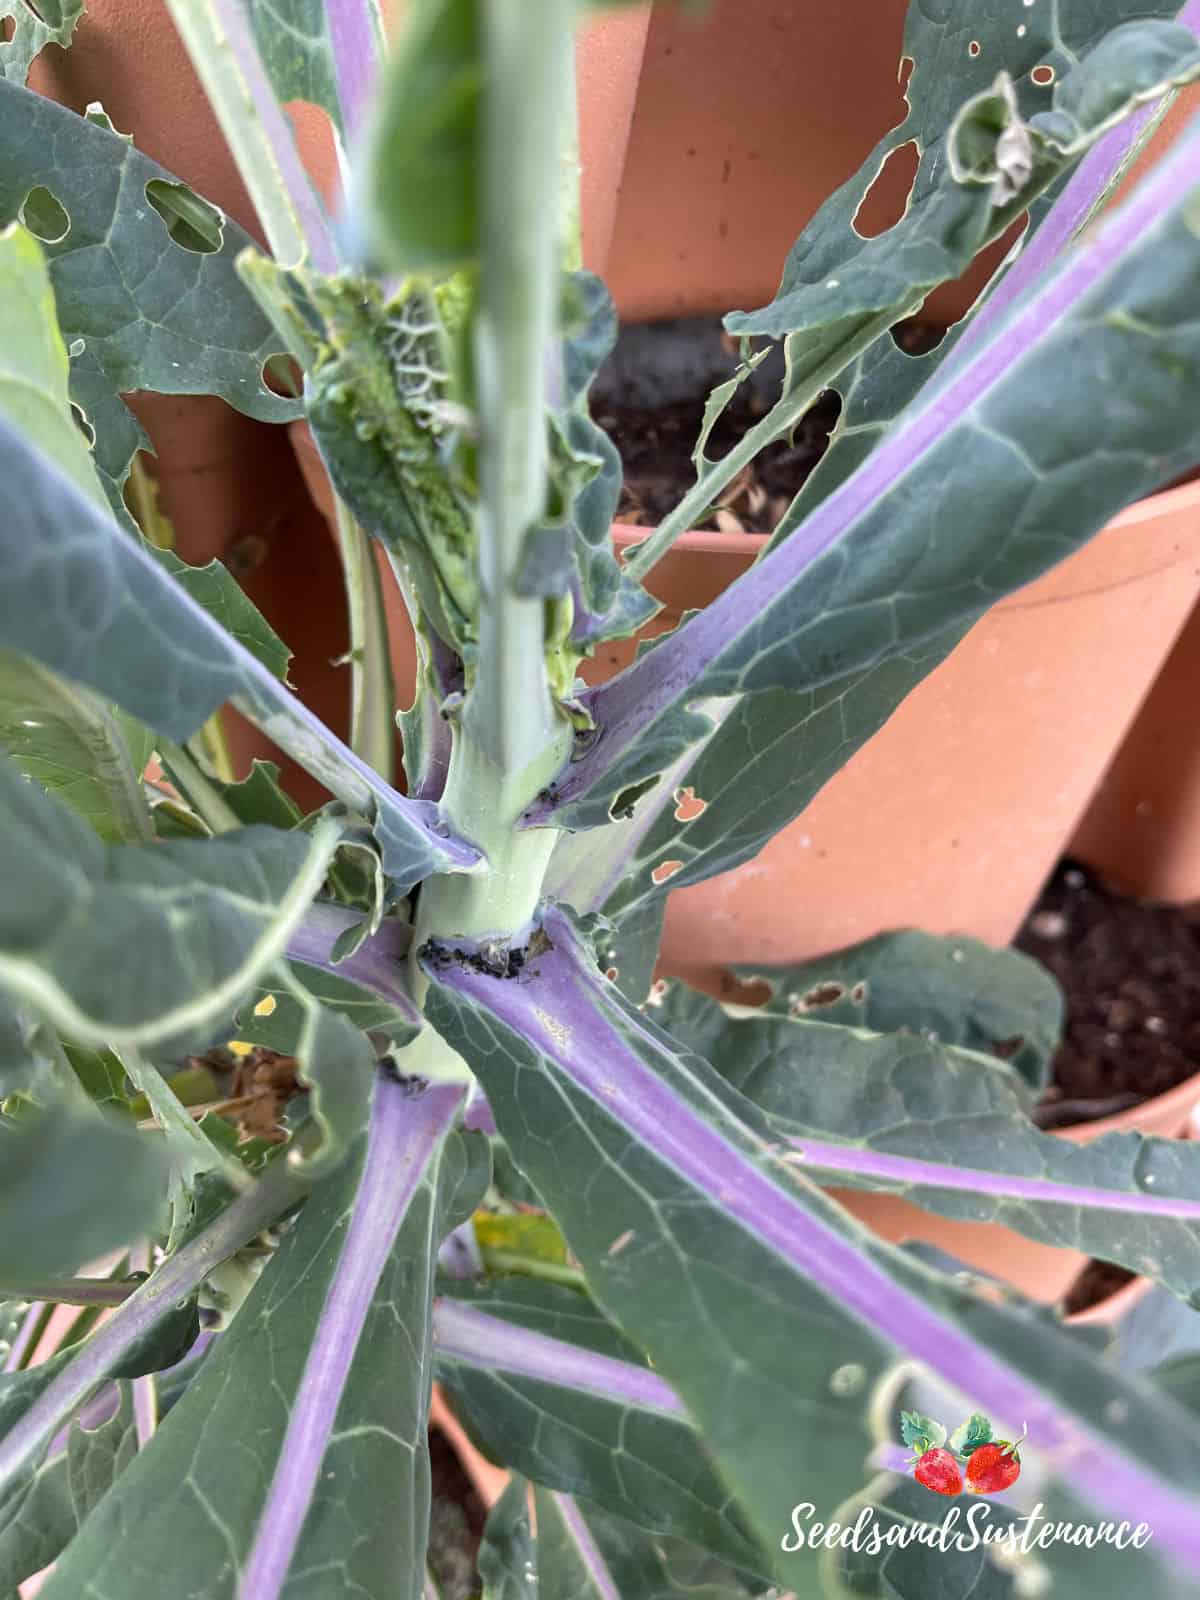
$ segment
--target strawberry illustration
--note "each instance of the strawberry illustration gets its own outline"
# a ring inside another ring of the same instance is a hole
[[[1026,1436],[1025,1428],[1015,1443],[997,1439],[981,1445],[970,1454],[966,1467],[966,1487],[970,1492],[980,1494],[995,1494],[1009,1489],[1019,1478],[1021,1467],[1019,1446]]]
[[[908,1463],[913,1466],[916,1479],[933,1492],[955,1497],[964,1490],[960,1463],[951,1449],[944,1448],[947,1437],[945,1426],[916,1412],[901,1412],[901,1434],[905,1444],[913,1450]]]
[[[947,1496],[957,1496],[963,1491],[963,1477],[958,1461],[950,1451],[941,1447],[935,1447],[926,1451],[917,1462],[914,1471],[915,1478],[932,1492]]]

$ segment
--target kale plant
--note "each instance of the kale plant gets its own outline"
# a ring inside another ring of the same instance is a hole
[[[744,361],[710,402],[691,492],[621,566],[609,541],[621,470],[586,400],[615,328],[604,285],[577,267],[571,48],[585,0],[411,0],[390,61],[371,0],[168,0],[260,213],[271,256],[92,109],[83,118],[22,86],[37,49],[69,41],[81,0],[12,6],[0,59],[0,430],[6,485],[0,528],[0,1202],[0,1593],[54,1561],[47,1600],[430,1596],[428,1406],[433,1378],[514,1484],[492,1514],[479,1564],[488,1600],[767,1595],[1188,1597],[1200,1573],[1200,1376],[1192,1359],[1131,1375],[1053,1313],[864,1230],[823,1186],[877,1189],[1119,1263],[1200,1306],[1200,1146],[1125,1133],[1075,1146],[1029,1121],[1062,1018],[1050,980],[1014,953],[906,932],[769,977],[771,1000],[752,1012],[652,979],[665,893],[745,862],[794,817],[988,607],[1078,548],[1128,503],[1200,464],[1200,131],[1189,132],[1119,208],[1094,217],[1174,89],[1200,73],[1200,5],[1151,0],[914,0],[906,31],[909,114],[802,232],[771,305],[728,317]],[[222,567],[190,568],[133,520],[127,482],[145,438],[121,397],[134,389],[213,394],[270,423],[306,416],[335,488],[353,635],[349,747],[287,687],[287,651]],[[757,450],[790,431],[827,387],[844,399],[832,446],[753,569],[611,681],[586,689],[579,665],[654,613],[641,580]],[[193,1114],[192,1077],[231,1039],[296,1060],[302,1085],[265,1136],[240,1137],[227,1104]],[[972,316],[920,358],[901,352],[889,331],[1021,218],[1026,224]],[[330,802],[305,817],[266,762],[235,783],[210,761],[212,719],[230,702],[326,786]],[[300,166],[283,104],[301,98],[329,111],[344,159],[346,202],[330,217]],[[707,454],[708,432],[739,384],[775,342],[787,360],[776,404],[722,460]],[[387,552],[421,648],[416,703],[396,713],[373,545]],[[890,151],[915,140],[921,163],[904,217],[876,238],[855,231],[856,209]],[[944,1537],[963,1472],[1012,1495],[978,1502],[992,1542]],[[54,1304],[81,1307],[51,1360],[30,1364]],[[297,376],[294,397],[263,381],[284,352]],[[390,768],[395,716],[404,729],[404,784]],[[969,1416],[952,1436],[923,1413]]]

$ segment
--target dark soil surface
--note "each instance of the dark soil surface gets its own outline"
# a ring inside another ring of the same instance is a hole
[[[1045,1128],[1108,1116],[1172,1088],[1200,1069],[1200,912],[1141,901],[1118,894],[1076,863],[1063,862],[1050,880],[1016,940],[1016,946],[1048,967],[1065,991],[1068,1013],[1066,1034],[1054,1063],[1054,1080],[1035,1119]]]
[[[469,1600],[479,1592],[476,1562],[487,1513],[459,1459],[453,1443],[440,1428],[432,1428],[429,1435],[432,1483],[432,1498],[428,1560],[444,1600]]]
[[[1093,1259],[1084,1268],[1063,1298],[1062,1307],[1065,1316],[1086,1310],[1108,1299],[1133,1280],[1135,1274],[1119,1266]]]
[[[626,474],[618,521],[653,527],[673,510],[696,480],[692,454],[701,429],[708,392],[735,372],[739,357],[738,342],[723,333],[718,322],[702,319],[695,322],[652,324],[623,330],[615,355],[602,372],[594,391],[593,414],[618,447]],[[722,532],[771,533],[822,456],[842,405],[838,393],[825,391],[791,436],[766,447],[721,495],[713,512],[696,527]],[[708,459],[719,460],[768,412],[778,396],[783,369],[777,349],[735,394],[706,443]],[[910,318],[892,332],[898,344],[913,355],[936,346],[942,331]]]
[[[625,467],[625,483],[617,519],[627,524],[654,526],[672,511],[696,479],[692,455],[703,419],[703,399],[674,402],[650,409],[610,401],[597,408],[596,420],[616,442]],[[840,407],[838,396],[827,391],[801,422],[793,438],[767,446],[721,495],[719,505],[698,527],[732,533],[770,533],[822,455]],[[743,388],[721,417],[707,443],[708,458],[719,459],[769,410],[769,401],[758,392]]]

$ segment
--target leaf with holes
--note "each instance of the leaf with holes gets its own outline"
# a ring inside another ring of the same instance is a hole
[[[96,437],[94,460],[111,503],[120,511],[122,491],[134,450],[146,440],[119,396],[139,388],[175,394],[214,394],[252,417],[279,422],[298,415],[298,403],[274,394],[263,382],[263,366],[279,349],[278,338],[235,272],[234,261],[253,242],[243,230],[139,152],[123,136],[12,83],[0,82],[0,139],[6,156],[0,167],[0,225],[24,215],[27,227],[47,226],[44,244],[63,337],[72,353],[71,393]],[[34,216],[27,205],[31,193],[39,203]]]
[[[793,967],[738,966],[734,969],[744,981],[761,978],[771,989],[761,1014],[794,1017],[864,1029],[877,1033],[915,1032],[943,1044],[1000,1055],[1037,1091],[1044,1087],[1064,1026],[1064,999],[1055,979],[1038,963],[1015,950],[995,947],[965,936],[938,936],[910,930],[887,934]]]
[[[70,46],[75,27],[84,14],[84,0],[0,0],[0,78],[21,85],[25,83],[32,62],[49,43],[64,49]]]
[[[1195,464],[1198,446],[1183,420],[1200,397],[1200,241],[1194,227],[1195,159],[1200,133],[1193,130],[1130,199],[1015,315],[1003,340],[992,341],[923,395],[882,447],[788,539],[682,628],[655,645],[619,677],[583,696],[594,725],[555,787],[526,811],[526,823],[594,827],[630,809],[638,831],[637,799],[655,782],[690,783],[688,755],[714,737],[714,722],[743,696],[818,691],[879,667],[911,649],[938,645],[1093,536],[1120,508]],[[1095,409],[1076,403],[1081,391],[1106,392],[1112,371],[1121,371],[1123,403]],[[723,821],[711,802],[701,821]],[[710,715],[695,708],[712,700],[721,702]]]
[[[795,246],[780,295],[787,293],[793,257],[801,267],[815,237],[827,227],[845,234],[877,174],[893,155],[914,145],[921,158],[910,203],[916,204],[938,184],[945,161],[945,135],[963,104],[991,90],[998,70],[1012,78],[1022,117],[1046,118],[1055,100],[1071,102],[1069,81],[1080,58],[1101,47],[1110,29],[1118,41],[1133,35],[1124,29],[1129,9],[1119,0],[1058,9],[1030,6],[1015,29],[1005,8],[984,15],[971,0],[950,0],[934,8],[912,4],[907,19],[903,55],[913,64],[906,90],[909,115],[881,141],[858,175],[821,208]],[[931,350],[911,356],[887,338],[876,343],[831,382],[844,401],[829,449],[777,528],[773,543],[785,539],[804,517],[858,467],[921,388],[953,353],[960,340],[952,334]],[[1142,111],[1105,135],[1094,160],[1081,166],[1044,236],[1040,232],[1061,182],[1029,207],[1027,226],[1014,248],[995,269],[999,279],[968,337],[970,342],[1051,264],[1055,254],[1093,214],[1155,124],[1153,98]],[[1167,24],[1180,10],[1178,0],[1150,0],[1138,8],[1142,18]],[[1102,125],[1109,109],[1102,78],[1091,121]],[[1193,34],[1199,14],[1190,9],[1186,16]],[[1150,66],[1153,48],[1141,60]],[[1155,34],[1141,36],[1153,47]]]

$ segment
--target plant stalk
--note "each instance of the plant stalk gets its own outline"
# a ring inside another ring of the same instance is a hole
[[[395,690],[388,646],[388,631],[379,576],[369,539],[339,498],[336,502],[336,529],[346,591],[350,637],[351,693],[351,721],[350,742],[352,750],[390,784],[394,774],[395,732],[394,720]]]
[[[186,748],[161,738],[158,742],[160,755],[181,787],[188,803],[214,835],[235,830],[242,826],[241,821],[215,785],[202,771],[198,763]]]
[[[558,357],[564,150],[569,142],[575,11],[572,1],[491,0],[484,18],[488,69],[483,145],[482,293],[476,331],[477,411],[480,418],[481,503],[478,516],[481,604],[479,665],[455,737],[441,810],[454,832],[484,851],[485,871],[436,877],[421,890],[411,978],[418,1003],[427,986],[415,954],[429,938],[512,938],[529,925],[540,894],[556,833],[517,833],[515,824],[527,804],[549,783],[569,755],[573,730],[551,692],[545,661],[546,603],[516,592],[528,533],[545,515],[548,482],[547,387]],[[441,1064],[445,1048],[421,1037],[411,1049]]]
[[[483,144],[482,292],[476,335],[481,485],[479,532],[481,602],[479,670],[464,713],[463,731],[504,775],[526,769],[556,737],[561,719],[549,692],[544,659],[545,622],[542,598],[518,596],[516,588],[527,532],[545,516],[547,490],[546,354],[558,338],[561,248],[562,153],[566,136],[576,6],[567,0],[530,6],[527,0],[492,0],[485,13],[488,77]]]
[[[81,1306],[115,1307],[124,1303],[134,1291],[137,1285],[119,1281],[81,1277],[58,1278],[18,1285],[0,1284],[0,1299],[9,1300],[35,1299],[54,1303]]]

